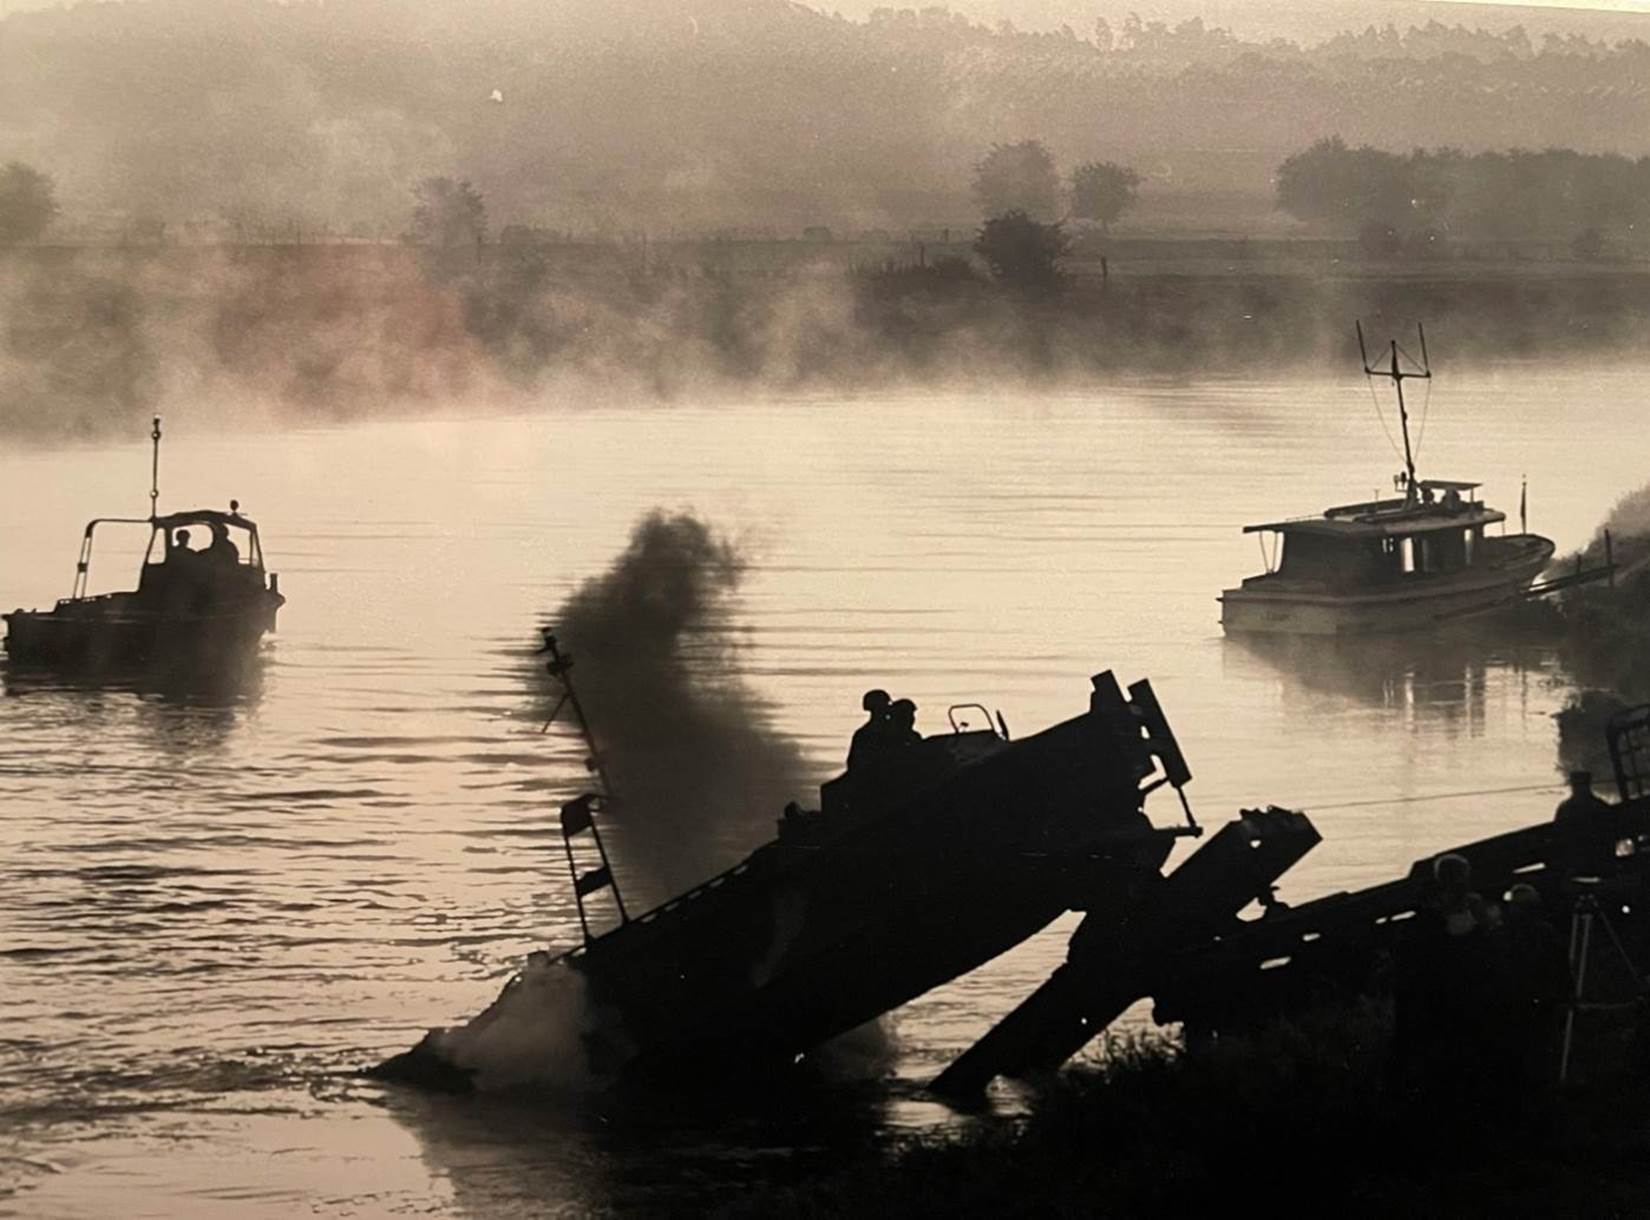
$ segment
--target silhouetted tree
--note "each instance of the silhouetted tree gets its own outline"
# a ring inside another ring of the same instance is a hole
[[[1060,223],[1040,223],[1019,210],[1013,210],[984,222],[973,247],[986,262],[994,278],[1004,285],[1026,290],[1047,290],[1058,286],[1064,280],[1058,262],[1067,253],[1070,243]]]
[[[1393,258],[1400,254],[1403,248],[1403,237],[1393,225],[1377,220],[1371,220],[1360,229],[1358,241],[1361,249],[1367,256],[1374,258]]]
[[[167,225],[165,221],[154,215],[144,213],[133,218],[128,225],[125,236],[125,243],[142,246],[157,246],[164,243]]]
[[[1131,168],[1108,162],[1090,162],[1076,168],[1071,175],[1072,199],[1072,215],[1079,219],[1097,221],[1106,229],[1134,204],[1141,177]]]
[[[446,247],[478,243],[484,239],[486,230],[486,212],[484,200],[468,181],[460,181],[445,177],[430,177],[420,182],[414,190],[417,201],[412,220],[412,237],[420,245]]]
[[[1604,248],[1603,237],[1596,227],[1588,227],[1575,235],[1570,244],[1572,254],[1578,259],[1586,261],[1596,261],[1602,256]]]
[[[58,213],[59,209],[54,196],[54,186],[50,177],[21,162],[12,161],[0,169],[0,245],[30,241],[40,236]]]
[[[1393,230],[1413,243],[1418,234],[1500,240],[1554,236],[1588,230],[1633,229],[1650,221],[1650,159],[1631,160],[1616,154],[1585,154],[1569,149],[1487,151],[1468,156],[1457,149],[1415,150],[1404,157],[1369,147],[1349,148],[1339,139],[1327,139],[1284,160],[1277,173],[1278,206],[1300,219],[1332,222],[1349,231]]]
[[[1053,158],[1039,140],[1029,140],[1007,145],[994,144],[989,153],[974,167],[973,192],[983,215],[998,216],[1017,211],[1035,219],[1051,219],[1056,213],[1059,182]]]
[[[1378,222],[1389,226],[1407,217],[1413,197],[1412,168],[1402,157],[1366,146],[1351,149],[1338,136],[1318,141],[1302,153],[1293,154],[1280,165],[1275,181],[1278,207],[1299,219],[1334,222],[1349,227]]]

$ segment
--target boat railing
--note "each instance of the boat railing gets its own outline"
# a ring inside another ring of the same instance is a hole
[[[747,859],[681,894],[596,936],[588,938],[584,943],[569,950],[561,955],[563,959],[581,957],[598,941],[623,934],[627,928],[656,922],[663,915],[671,913],[719,888],[732,879],[746,873],[751,866]]]

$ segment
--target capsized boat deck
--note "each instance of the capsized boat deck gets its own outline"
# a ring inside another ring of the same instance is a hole
[[[589,1060],[603,1074],[656,1079],[782,1064],[1005,952],[1073,908],[1102,921],[1135,905],[1141,888],[1154,882],[1176,836],[1196,832],[1195,822],[1156,828],[1145,812],[1146,795],[1166,784],[1180,790],[1191,777],[1148,682],[1135,683],[1125,695],[1109,672],[1096,676],[1083,714],[1013,742],[994,730],[959,732],[927,739],[909,765],[825,784],[820,811],[788,810],[776,839],[708,882],[640,916],[625,916],[604,857],[588,871],[573,868],[582,910],[610,890],[622,917],[552,963],[579,975],[600,1018],[585,1041]],[[450,1083],[454,1074],[434,1037],[378,1069],[379,1075]],[[569,841],[599,838],[590,797],[564,806],[563,827]]]

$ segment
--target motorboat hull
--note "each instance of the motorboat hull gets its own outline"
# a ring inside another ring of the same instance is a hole
[[[1280,634],[1314,636],[1356,636],[1418,631],[1495,610],[1519,599],[1550,563],[1555,549],[1551,540],[1528,534],[1516,540],[1525,543],[1503,562],[1432,576],[1424,576],[1366,590],[1340,591],[1316,587],[1292,587],[1289,583],[1265,578],[1222,592],[1222,626],[1228,634]]]
[[[66,600],[50,611],[15,611],[3,616],[7,626],[5,648],[12,665],[84,672],[114,671],[159,664],[219,666],[233,663],[254,653],[264,633],[274,630],[276,615],[285,600],[280,593],[266,590],[199,614],[168,611],[132,594]]]

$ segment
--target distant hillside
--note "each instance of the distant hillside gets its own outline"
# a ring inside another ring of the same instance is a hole
[[[661,232],[736,227],[795,232],[805,225],[896,229],[921,222],[973,223],[969,166],[991,142],[1042,138],[1065,168],[1093,157],[1133,163],[1147,176],[1139,220],[1150,222],[1153,209],[1218,228],[1223,214],[1246,224],[1266,210],[1275,165],[1321,135],[1389,147],[1568,147],[1594,152],[1650,153],[1650,45],[1435,27],[1337,37],[1311,46],[1250,43],[1204,26],[1117,22],[1103,30],[1030,34],[986,27],[936,9],[844,19],[784,0],[489,0],[327,0],[326,4],[256,0],[153,0],[15,13],[0,21],[0,162],[20,158],[56,176],[65,209],[60,231],[138,216],[256,228],[289,225],[391,237],[406,227],[412,184],[431,173],[470,178],[486,197],[493,224]],[[1206,200],[1202,215],[1190,216],[1186,199]]]

